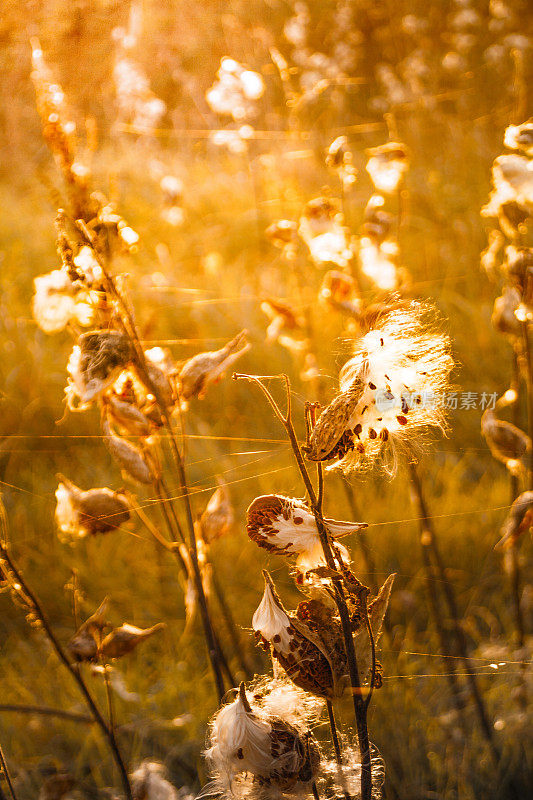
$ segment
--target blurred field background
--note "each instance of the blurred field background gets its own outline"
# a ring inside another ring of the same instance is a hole
[[[87,616],[110,594],[113,619],[147,626],[164,620],[167,629],[119,664],[126,688],[115,696],[123,749],[130,764],[147,757],[163,760],[176,786],[195,792],[206,773],[200,758],[208,719],[216,705],[198,621],[185,635],[183,595],[172,559],[160,553],[139,525],[69,547],[57,541],[53,517],[58,472],[82,486],[122,486],[122,479],[100,441],[97,414],[64,415],[65,368],[72,343],[67,333],[48,336],[38,329],[30,313],[34,277],[57,267],[53,223],[61,183],[42,137],[30,77],[30,37],[38,36],[46,59],[65,92],[96,186],[110,196],[142,240],[137,254],[115,265],[129,274],[129,289],[144,340],[168,345],[178,360],[218,347],[245,327],[253,347],[239,364],[240,371],[291,375],[296,413],[314,396],[285,349],[265,342],[266,318],[260,309],[262,298],[275,296],[300,305],[303,297],[279,252],[264,238],[265,227],[280,218],[297,219],[305,203],[325,191],[338,196],[338,182],[324,165],[324,151],[337,135],[347,134],[359,179],[346,199],[347,223],[357,233],[372,186],[365,170],[365,149],[387,141],[390,131],[410,148],[411,166],[404,188],[407,213],[400,235],[402,262],[412,274],[412,295],[431,298],[448,321],[458,367],[453,379],[461,391],[503,393],[511,376],[511,348],[490,326],[494,290],[478,266],[487,233],[479,212],[489,195],[491,162],[501,152],[504,127],[528,118],[532,69],[532,18],[527,2],[316,1],[307,2],[144,0],[136,5],[136,42],[129,53],[166,109],[153,132],[139,132],[118,106],[112,71],[119,51],[116,28],[132,29],[130,4],[116,0],[4,0],[0,14],[0,290],[0,478],[15,554],[64,642],[75,630],[68,584],[75,569]],[[422,578],[417,521],[402,468],[391,481],[374,474],[353,480],[359,516],[370,524],[365,536],[374,569],[353,541],[356,574],[374,588],[391,572],[398,572],[380,657],[386,677],[370,708],[369,733],[387,764],[387,798],[503,798],[470,705],[467,739],[455,720]],[[480,685],[507,765],[525,788],[533,769],[531,742],[517,690],[524,655],[514,649],[512,608],[501,555],[493,551],[510,499],[509,478],[480,437],[480,408],[452,412],[449,438],[438,440],[422,460],[425,488],[451,582],[455,587]],[[298,497],[303,491],[280,427],[254,389],[226,379],[191,404],[187,457],[195,510],[201,512],[221,476],[230,489],[237,520],[234,533],[214,543],[211,556],[227,602],[241,630],[242,648],[255,671],[268,667],[248,630],[262,590],[261,569],[269,563],[287,602],[298,597],[281,562],[266,558],[245,536],[244,511],[255,496],[272,491]],[[98,797],[117,781],[98,734],[87,723],[5,709],[10,703],[86,713],[81,701],[39,632],[32,631],[6,595],[0,595],[0,738],[22,799],[37,797],[44,778],[56,770],[74,773],[82,796]],[[211,131],[238,128],[214,113],[204,99],[224,55],[261,73],[267,87],[241,153],[216,144]],[[313,303],[313,322],[326,401],[334,395],[338,370],[350,352],[339,317]],[[183,218],[177,226],[165,220],[161,176],[172,175],[183,181]],[[340,476],[329,477],[325,513],[340,520],[352,518]],[[533,618],[531,543],[524,539],[520,555],[524,566],[523,608],[530,631]],[[291,109],[272,56],[273,47],[288,61],[294,95]],[[304,265],[304,297],[313,302],[322,274],[309,262]],[[97,676],[90,681],[103,706],[105,692]],[[291,20],[306,18],[300,40]]]

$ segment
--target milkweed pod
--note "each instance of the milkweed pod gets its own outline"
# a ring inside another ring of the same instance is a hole
[[[70,640],[67,645],[67,649],[72,658],[76,661],[82,662],[87,661],[96,661],[98,654],[98,644],[103,630],[106,626],[106,619],[109,607],[109,598],[106,597],[96,611],[83,623]]]
[[[107,532],[117,528],[130,519],[129,504],[125,496],[106,488],[96,488],[84,491],[62,476],[56,492],[57,505],[55,515],[60,538],[64,540],[82,538],[87,535]]]
[[[153,483],[153,474],[141,450],[126,440],[114,434],[112,431],[108,421],[104,420],[102,425],[104,442],[113,459],[130,477],[139,482],[145,484]]]
[[[165,623],[159,623],[147,629],[141,629],[127,623],[119,627],[112,630],[103,640],[100,647],[100,652],[103,657],[112,659],[121,657],[129,653],[133,650],[141,643],[158,631],[165,627]]]
[[[296,616],[287,612],[281,602],[269,574],[264,570],[265,590],[260,604],[253,616],[252,626],[258,637],[270,649],[273,660],[277,661],[294,683],[301,688],[319,697],[332,698],[341,694],[345,687],[347,666],[346,660],[338,657],[338,652],[333,659],[324,643],[310,627]]]
[[[264,495],[255,499],[246,512],[248,534],[253,541],[270,552],[280,555],[296,555],[299,568],[306,570],[326,564],[321,542],[315,518],[313,514],[305,503],[299,500],[278,495]],[[326,526],[333,536],[341,536],[360,531],[367,527],[365,523],[345,522],[326,519]],[[350,563],[349,552],[341,545],[336,545],[344,563]]]
[[[515,499],[500,531],[501,538],[494,548],[500,549],[507,548],[517,541],[527,530],[531,530],[533,523],[533,491],[525,491]]]
[[[246,352],[250,349],[250,344],[246,342],[247,331],[243,330],[220,350],[201,353],[186,361],[179,372],[180,394],[183,399],[187,400],[196,395],[200,399],[205,395],[208,385],[219,380],[228,369]]]

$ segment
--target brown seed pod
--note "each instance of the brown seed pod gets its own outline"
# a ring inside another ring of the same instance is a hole
[[[104,420],[102,424],[104,444],[105,444],[112,457],[121,468],[131,477],[135,480],[144,484],[148,484],[153,482],[153,474],[141,450],[125,439],[117,436],[112,431],[108,421]]]
[[[304,622],[295,615],[287,613],[281,602],[268,572],[263,571],[265,582],[265,591],[261,602],[252,619],[252,626],[261,641],[270,647],[272,658],[277,661],[294,683],[301,688],[317,696],[330,699],[341,694],[346,684],[347,669],[346,658],[341,659],[337,650],[332,656],[319,636]]]
[[[215,491],[211,497],[201,517],[200,521],[202,538],[205,542],[209,543],[227,534],[232,529],[234,522],[234,512],[228,489],[226,484],[222,483]]]
[[[204,396],[209,384],[218,381],[223,375],[235,362],[239,358],[250,349],[250,345],[246,341],[247,330],[243,330],[220,350],[201,353],[186,361],[179,373],[180,395],[185,401],[196,395],[200,399]]]
[[[150,422],[146,416],[133,404],[120,399],[113,394],[109,394],[105,399],[111,418],[118,428],[127,435],[138,436],[148,436],[150,433]]]
[[[124,495],[103,487],[84,491],[60,474],[60,482],[56,491],[57,504],[55,516],[60,538],[71,539],[107,532],[117,528],[129,520],[130,516],[128,501]]]
[[[494,548],[501,549],[511,547],[527,530],[531,530],[533,523],[533,491],[525,491],[515,499],[500,531],[501,538]]]
[[[516,474],[523,469],[522,459],[531,449],[531,441],[530,437],[510,422],[498,419],[493,409],[487,409],[483,414],[481,420],[481,431],[494,457],[506,465],[511,473]]]
[[[141,643],[158,631],[165,627],[165,623],[158,623],[147,629],[141,629],[137,627],[126,623],[119,627],[112,630],[103,640],[98,651],[105,659],[113,659],[121,657],[129,653]]]
[[[350,389],[338,395],[326,409],[321,413],[311,434],[309,445],[303,448],[308,459],[312,461],[323,461],[333,456],[335,447],[346,432],[348,424],[363,394],[365,386],[362,380],[356,379]]]
[[[106,597],[96,611],[83,623],[70,640],[67,645],[67,650],[74,660],[79,662],[92,661],[96,661],[98,654],[98,646],[103,630],[107,626],[106,619],[109,607],[109,599]]]

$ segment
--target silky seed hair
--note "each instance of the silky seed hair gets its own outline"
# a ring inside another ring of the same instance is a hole
[[[353,357],[342,368],[339,378],[340,393],[322,413],[311,435],[308,456],[312,460],[329,461],[331,467],[339,467],[346,472],[368,468],[379,462],[389,473],[395,470],[399,450],[407,446],[416,449],[429,429],[445,430],[444,396],[449,387],[449,375],[454,365],[449,337],[439,330],[435,310],[427,304],[413,301],[406,306],[397,308],[377,321],[372,329],[355,341]],[[337,437],[337,443],[329,452],[325,452]]]

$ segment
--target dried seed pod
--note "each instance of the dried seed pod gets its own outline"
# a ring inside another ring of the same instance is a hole
[[[396,574],[394,573],[389,576],[380,588],[378,593],[374,599],[368,603],[368,614],[375,646],[377,645],[381,634],[383,622],[388,606]],[[360,619],[354,633],[354,644],[360,677],[362,681],[368,681],[370,678],[371,664],[371,648],[369,635],[365,622]]]
[[[69,653],[74,660],[79,662],[96,661],[98,656],[98,649],[103,629],[107,626],[106,618],[109,606],[109,599],[105,598],[95,613],[84,622],[67,644],[67,649]]]
[[[116,463],[133,479],[141,483],[148,484],[153,482],[153,474],[141,450],[125,439],[119,437],[112,432],[109,422],[105,419],[102,424],[103,435],[104,443]]]
[[[261,641],[269,647],[273,659],[277,661],[296,685],[317,696],[330,699],[341,694],[345,687],[347,670],[346,658],[342,662],[336,651],[333,658],[319,637],[308,626],[294,615],[290,615],[283,606],[268,573],[263,571],[265,582],[265,591],[260,604],[253,616],[252,626]]]
[[[315,518],[305,503],[299,500],[278,495],[265,495],[255,499],[246,511],[248,534],[253,541],[270,552],[282,555],[297,555],[297,566],[303,571],[326,564]],[[326,525],[333,536],[341,536],[360,531],[368,526],[364,523],[345,522],[326,519]],[[345,563],[350,563],[349,553],[343,546],[337,544],[337,551]]]
[[[117,331],[99,331],[82,334],[70,357],[67,369],[69,376],[69,386],[66,390],[70,408],[75,408],[74,398],[78,397],[84,408],[115,381],[120,371],[129,364],[133,356],[133,352],[131,342],[127,336]]]
[[[500,531],[501,538],[494,548],[503,549],[512,546],[527,530],[531,530],[533,525],[533,491],[525,491],[515,499]]]
[[[495,299],[491,320],[493,327],[501,333],[514,337],[519,337],[521,334],[521,325],[515,314],[520,305],[521,301],[520,293],[516,288],[509,286],[505,286],[503,290],[503,294]]]
[[[487,409],[483,414],[481,420],[481,431],[494,457],[506,465],[507,469],[513,474],[519,474],[523,469],[523,459],[531,450],[531,438],[512,423],[498,419],[494,409]]]
[[[308,732],[301,732],[282,718],[267,713],[248,698],[244,684],[241,683],[238,695],[234,701],[222,707],[215,716],[211,724],[210,747],[205,753],[215,770],[215,785],[232,793],[233,782],[237,776],[247,773],[252,776],[252,782],[264,787],[269,786],[284,791],[309,782],[316,773],[320,758],[318,748]]]
[[[223,482],[213,493],[200,519],[202,537],[205,542],[209,543],[228,533],[234,525],[234,512],[228,488]]]
[[[250,349],[250,344],[246,342],[246,330],[243,330],[220,350],[201,353],[186,361],[179,372],[180,392],[181,397],[187,400],[196,395],[200,399],[205,395],[208,385],[219,380],[228,369],[246,352]]]
[[[310,461],[320,461],[330,459],[336,452],[339,441],[348,430],[349,423],[361,399],[365,386],[363,380],[358,378],[354,382],[353,386],[346,391],[340,393],[320,415],[313,429],[308,445],[302,449]]]
[[[56,521],[60,538],[65,541],[72,540],[99,533],[103,533],[116,529],[129,520],[130,516],[128,500],[124,495],[113,491],[107,488],[96,488],[84,491],[61,475],[61,480],[56,491],[57,504],[55,514]]]
[[[343,367],[339,376],[340,393],[320,416],[310,438],[307,454],[311,460],[335,460],[334,465],[346,471],[370,466],[383,454],[387,442],[388,454],[394,457],[398,448],[407,440],[413,439],[431,427],[443,429],[445,418],[443,398],[448,385],[448,376],[453,366],[449,338],[436,329],[433,319],[433,310],[424,303],[414,302],[400,306],[376,321],[373,328],[354,342],[354,356]],[[395,460],[382,463],[385,468],[395,467]]]
[[[100,646],[99,651],[102,656],[107,659],[119,658],[127,654],[136,648],[141,643],[158,631],[165,627],[165,623],[158,623],[147,629],[141,629],[127,623],[119,627],[112,630],[103,640]]]
[[[147,437],[150,433],[151,428],[149,419],[133,404],[120,399],[114,394],[108,394],[105,398],[108,412],[113,423],[126,435]]]

